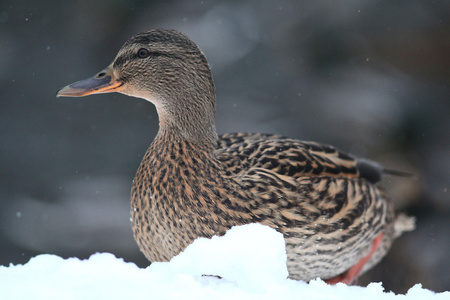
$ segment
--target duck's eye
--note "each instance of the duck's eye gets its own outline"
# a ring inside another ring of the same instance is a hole
[[[142,48],[137,52],[139,53],[137,53],[139,58],[146,58],[150,55],[150,51],[146,50],[148,49]]]

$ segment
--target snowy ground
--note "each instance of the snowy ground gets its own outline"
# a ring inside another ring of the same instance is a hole
[[[411,288],[405,296],[384,292],[381,283],[373,283],[366,287],[348,286],[341,284],[330,286],[318,279],[308,283],[286,279],[286,257],[282,235],[267,227],[255,224],[232,228],[224,237],[215,237],[211,239],[198,239],[181,254],[168,263],[154,263],[146,269],[141,269],[131,263],[127,263],[107,253],[91,255],[90,259],[82,261],[76,258],[64,259],[54,255],[39,255],[24,265],[8,266],[0,266],[0,299],[124,299],[348,299],[450,299],[450,292],[436,293],[421,288],[419,284]],[[204,274],[218,275],[222,277],[202,276]]]

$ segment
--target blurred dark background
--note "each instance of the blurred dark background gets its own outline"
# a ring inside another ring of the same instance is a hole
[[[108,65],[124,42],[134,34],[154,27],[173,28],[184,32],[200,45],[210,62],[216,83],[218,100],[217,127],[219,133],[239,131],[275,133],[334,145],[343,150],[378,161],[388,167],[416,173],[420,180],[386,177],[384,184],[394,198],[399,209],[417,217],[417,230],[400,238],[382,263],[363,277],[359,282],[383,281],[387,291],[404,292],[416,282],[435,291],[450,290],[450,98],[450,1],[366,1],[141,1],[1,1],[0,6],[0,265],[21,264],[41,253],[50,253],[65,257],[86,258],[96,252],[109,252],[141,266],[149,265],[134,243],[129,221],[129,193],[133,177],[143,155],[158,130],[158,120],[154,107],[145,101],[116,94],[110,94],[77,99],[55,98],[56,91],[62,86],[93,75]]]

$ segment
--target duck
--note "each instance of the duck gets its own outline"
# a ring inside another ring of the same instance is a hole
[[[402,173],[390,170],[371,160],[357,158],[328,145],[271,134],[253,133],[233,133],[218,135],[215,127],[216,101],[215,84],[205,55],[196,43],[179,31],[168,29],[154,29],[135,35],[124,44],[111,64],[93,77],[65,86],[57,92],[57,97],[75,97],[114,92],[145,99],[155,105],[159,120],[159,130],[143,158],[134,178],[131,190],[131,220],[134,237],[141,251],[150,262],[168,262],[199,237],[223,236],[231,227],[253,223],[269,226],[282,234],[285,241],[289,278],[304,281],[320,278],[331,284],[341,283],[352,284],[362,274],[373,267],[386,255],[394,240],[404,232],[414,230],[414,218],[395,212],[393,200],[380,186],[380,179],[386,174],[398,175]]]

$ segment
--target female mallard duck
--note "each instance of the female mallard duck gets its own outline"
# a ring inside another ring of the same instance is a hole
[[[291,278],[307,281],[319,277],[331,283],[341,282],[350,283],[361,273],[371,268],[386,254],[393,240],[403,232],[413,228],[413,220],[402,215],[395,217],[393,204],[387,195],[376,185],[384,171],[379,165],[370,161],[357,159],[330,146],[272,135],[244,133],[225,134],[218,137],[215,128],[215,87],[206,58],[196,44],[183,34],[172,30],[151,30],[135,36],[125,43],[111,65],[93,77],[64,87],[56,95],[75,97],[101,93],[117,92],[146,99],[156,106],[160,122],[159,132],[143,158],[133,183],[131,199],[132,226],[135,238],[141,250],[150,261],[167,261],[182,251],[197,238],[223,234],[233,226],[256,222],[272,227],[284,235],[288,259],[287,266]]]

